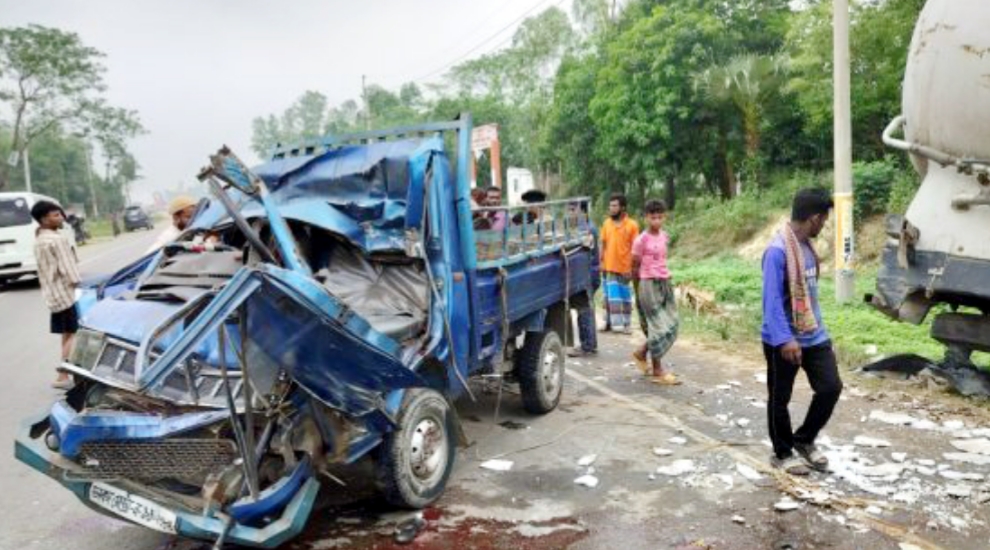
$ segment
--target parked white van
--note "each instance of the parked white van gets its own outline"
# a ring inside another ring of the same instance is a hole
[[[30,215],[32,206],[43,199],[60,204],[55,199],[35,193],[17,192],[2,192],[0,196],[0,285],[27,275],[37,275],[37,266],[34,254],[34,246],[38,225]],[[69,238],[74,254],[76,250],[74,230],[66,222],[61,232]]]

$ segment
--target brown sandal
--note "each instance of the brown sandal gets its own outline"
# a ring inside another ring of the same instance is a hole
[[[645,356],[641,357],[635,352],[633,352],[632,355],[637,367],[642,373],[645,377],[650,375],[650,368],[647,360]]]
[[[671,373],[666,373],[659,376],[653,376],[650,378],[650,382],[656,384],[666,386],[672,386],[681,385],[682,383],[677,377],[677,376]]]

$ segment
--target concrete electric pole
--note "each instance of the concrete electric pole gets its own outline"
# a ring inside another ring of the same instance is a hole
[[[834,253],[835,275],[835,295],[838,303],[849,303],[854,299],[855,289],[854,253],[853,197],[851,166],[852,160],[849,28],[849,0],[833,0],[833,22],[834,28],[833,43],[834,117],[834,200],[835,234]]]

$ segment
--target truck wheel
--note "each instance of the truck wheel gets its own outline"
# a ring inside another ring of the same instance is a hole
[[[399,413],[396,430],[386,435],[378,460],[378,471],[386,500],[396,506],[415,509],[423,508],[437,500],[444,490],[452,469],[456,453],[456,443],[454,439],[454,421],[448,401],[436,390],[417,388],[408,390]]]
[[[544,414],[553,410],[559,403],[562,394],[564,375],[564,350],[558,335],[555,331],[549,330],[538,333],[527,333],[518,366],[518,374],[522,399],[524,408],[532,414]]]

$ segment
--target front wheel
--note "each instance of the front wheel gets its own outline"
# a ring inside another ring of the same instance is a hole
[[[564,377],[564,350],[558,335],[555,331],[550,330],[542,332],[527,334],[518,367],[518,374],[523,405],[526,410],[533,414],[545,414],[555,409],[561,399]]]
[[[399,413],[396,429],[387,435],[381,449],[378,464],[378,471],[386,501],[396,506],[415,509],[423,508],[437,500],[443,492],[452,470],[456,452],[453,418],[448,401],[439,393],[431,389],[417,388],[408,390]]]

